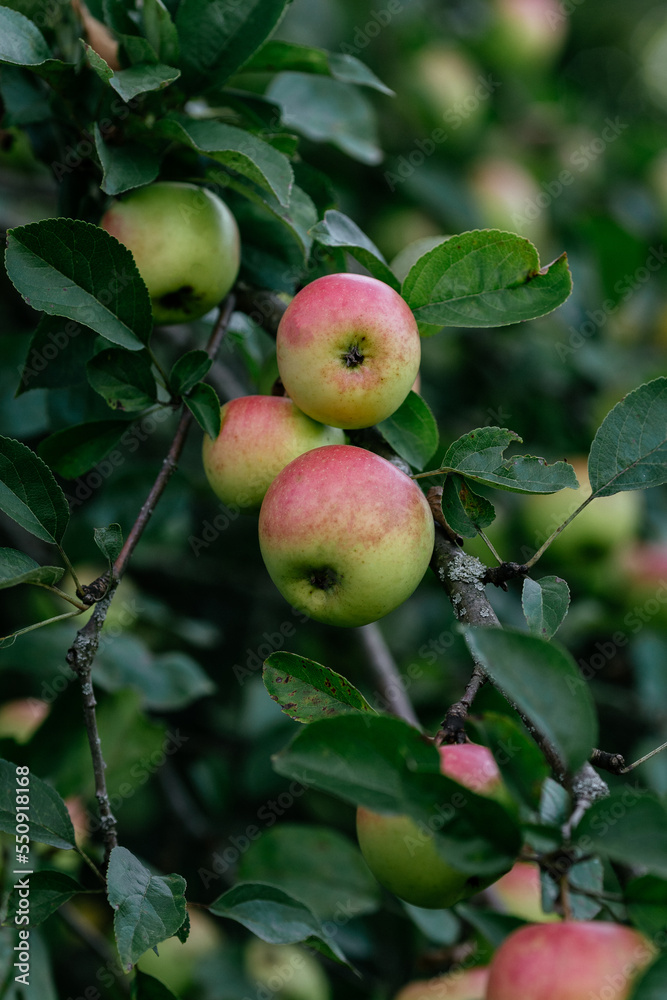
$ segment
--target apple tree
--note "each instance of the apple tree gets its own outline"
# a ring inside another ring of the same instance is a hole
[[[522,1000],[658,997],[667,968],[667,785],[657,752],[665,738],[667,397],[661,245],[654,243],[650,208],[665,203],[664,159],[652,129],[667,105],[649,29],[642,35],[639,83],[655,100],[635,160],[624,138],[630,96],[617,114],[597,75],[582,71],[586,26],[555,0],[528,8],[498,0],[472,10],[326,4],[332,22],[315,27],[306,5],[278,0],[12,0],[0,7],[0,210],[6,230],[2,294],[0,470],[0,672],[0,833],[2,850],[0,996],[218,1000],[433,996],[508,1000],[522,971]],[[602,111],[597,134],[577,132],[587,106]],[[539,974],[522,943],[536,938],[543,958]],[[556,121],[554,87],[563,78],[568,98]],[[627,25],[620,13],[607,32],[624,45]],[[604,160],[617,156],[618,189],[609,185]],[[637,182],[651,159],[650,188]]]

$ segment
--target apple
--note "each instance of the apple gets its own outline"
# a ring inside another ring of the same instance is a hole
[[[421,354],[420,337],[416,321],[408,305],[392,287],[374,278],[348,272],[319,277],[298,292],[282,316],[277,333],[277,361],[279,373],[287,394],[305,413],[322,423],[346,429],[368,427],[390,417],[406,398],[417,376]]]
[[[240,244],[237,224],[227,205],[217,195],[197,185],[180,182],[158,182],[133,191],[113,203],[101,218],[100,226],[129,248],[150,294],[155,324],[179,324],[199,318],[219,303],[235,283],[240,263]]]
[[[348,445],[330,445],[304,453],[289,464],[273,479],[262,504],[259,520],[259,545],[268,573],[282,595],[296,609],[321,622],[346,627],[359,626],[375,621],[396,608],[413,593],[428,568],[434,544],[434,523],[428,502],[416,482],[393,464],[368,450]]]
[[[138,959],[137,967],[142,971],[156,978],[176,994],[185,996],[192,988],[203,958],[220,952],[225,943],[225,939],[215,920],[203,911],[189,908],[190,930],[188,937],[183,944],[175,935],[157,945],[157,954],[151,948]]]
[[[559,923],[526,925],[507,937],[495,954],[490,964],[486,1000],[590,1000],[597,997],[606,1000],[625,1000],[630,996],[636,975],[653,957],[652,945],[634,929],[610,922],[563,921]]]
[[[642,518],[642,499],[638,491],[627,491],[593,500],[564,530],[551,545],[559,556],[568,557],[602,554],[618,548],[636,537]],[[571,461],[580,486],[577,490],[567,489],[545,496],[533,495],[527,496],[523,505],[524,524],[532,533],[530,541],[536,550],[551,534],[591,494],[586,458],[577,458]]]
[[[262,992],[262,996],[270,996],[278,1000],[329,1000],[331,993],[329,981],[324,971],[315,958],[302,948],[291,945],[283,945],[268,943],[258,938],[252,938],[246,947],[244,958],[247,975],[268,993]]]
[[[561,51],[568,31],[568,12],[559,0],[494,0],[495,16],[490,39],[498,62],[513,69],[537,69],[543,71],[551,64]]]
[[[307,416],[287,397],[253,395],[232,399],[221,407],[221,431],[215,440],[206,434],[203,443],[203,464],[208,481],[216,495],[227,505],[235,505],[246,511],[258,510],[269,486],[278,473],[295,458],[311,449],[334,444],[344,444],[345,436],[341,429],[324,426]]]
[[[543,911],[540,873],[539,866],[531,862],[517,862],[508,873],[503,876],[486,890],[485,897],[494,907],[512,915],[534,923],[555,921],[560,919],[557,913]]]
[[[488,977],[488,967],[477,967],[470,969],[461,969],[427,980],[413,982],[407,985],[396,995],[395,1000],[485,1000]]]
[[[361,851],[370,869],[380,883],[406,902],[424,908],[445,908],[475,894],[495,880],[496,876],[482,877],[463,872],[449,865],[436,849],[432,834],[425,839],[424,829],[408,816],[377,813],[360,806],[357,811],[357,836]],[[439,747],[441,773],[480,794],[502,801],[506,800],[507,793],[493,756],[487,748],[476,744],[462,744]]]

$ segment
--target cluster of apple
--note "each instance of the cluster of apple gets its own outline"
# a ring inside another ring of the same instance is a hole
[[[248,396],[230,401],[221,408],[221,431],[216,440],[204,439],[203,464],[212,489],[225,504],[247,511],[259,511],[260,549],[271,578],[288,602],[320,622],[353,627],[379,619],[406,600],[424,575],[432,553],[434,532],[431,513],[421,489],[394,465],[371,452],[346,444],[345,430],[369,427],[389,417],[404,401],[417,377],[421,353],[420,336],[414,316],[402,297],[387,284],[371,277],[345,273],[317,278],[294,297],[281,320],[277,337],[277,365],[287,396]],[[150,295],[154,321],[159,324],[188,322],[204,315],[226,295],[237,278],[240,261],[238,228],[231,212],[218,196],[194,184],[159,182],[129,193],[108,208],[99,225],[130,249]]]
[[[620,924],[601,921],[564,920],[542,909],[538,866],[517,861],[508,873],[491,885],[491,879],[468,875],[453,868],[436,850],[432,834],[424,833],[409,816],[379,814],[360,807],[357,812],[357,834],[363,856],[378,881],[404,901],[425,908],[446,908],[486,888],[490,903],[530,922],[510,934],[496,952],[489,966],[463,969],[426,981],[413,982],[402,989],[395,1000],[587,1000],[593,997],[609,1000],[627,1000],[639,973],[655,956],[650,943],[638,932]],[[507,803],[509,795],[491,752],[485,746],[469,743],[439,747],[441,773],[476,793]]]
[[[286,309],[277,332],[277,366],[287,396],[245,396],[226,403],[221,409],[221,431],[216,440],[204,438],[203,459],[207,479],[222,502],[247,510],[259,510],[259,537],[262,556],[272,580],[291,605],[321,622],[343,626],[360,626],[386,615],[410,596],[424,575],[432,553],[434,536],[432,515],[422,490],[400,469],[375,453],[345,443],[345,430],[369,427],[390,416],[402,404],[417,376],[420,359],[420,340],[416,322],[404,299],[388,285],[371,277],[347,273],[322,276],[300,290]]]

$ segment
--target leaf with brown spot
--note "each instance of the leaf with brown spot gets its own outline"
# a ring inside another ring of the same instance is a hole
[[[323,718],[350,713],[377,714],[360,692],[345,678],[327,667],[316,662],[292,653],[279,651],[270,655],[264,663],[263,674],[264,684],[272,699],[280,705],[283,712],[296,721],[307,723]]]

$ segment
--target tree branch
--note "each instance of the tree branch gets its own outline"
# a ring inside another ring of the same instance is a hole
[[[108,609],[118,584],[153,511],[178,463],[192,420],[191,412],[184,407],[175,436],[154,483],[112,569],[110,582],[106,573],[94,584],[99,585],[97,591],[88,590],[96,596],[100,595],[90,619],[78,632],[72,645],[66,655],[67,662],[80,679],[85,725],[92,758],[96,796],[105,849],[105,868],[108,863],[110,853],[117,844],[116,820],[111,810],[105,775],[106,764],[103,756],[96,716],[96,702],[92,681],[92,666],[99,647],[101,633]],[[230,294],[222,305],[219,317],[207,346],[209,357],[214,357],[226,332],[235,303],[234,296]]]
[[[359,628],[358,633],[368,658],[369,665],[379,687],[383,699],[391,713],[418,728],[422,728],[408,696],[400,673],[391,652],[377,623],[373,622]]]

